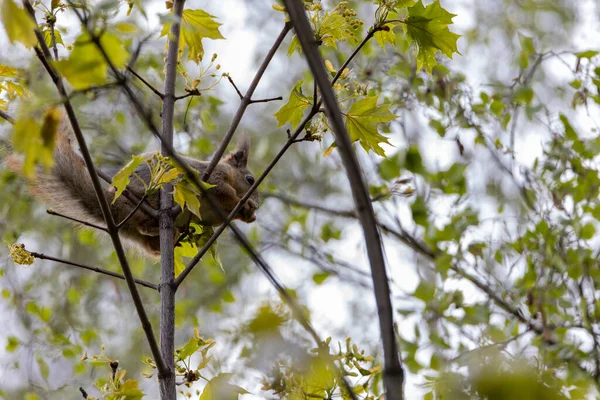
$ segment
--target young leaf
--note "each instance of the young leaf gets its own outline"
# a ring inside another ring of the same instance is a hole
[[[130,177],[133,173],[136,168],[144,161],[144,156],[139,156],[133,155],[131,161],[113,177],[112,185],[116,190],[114,198],[112,202],[113,204],[120,195],[121,195],[129,183],[130,181]]]
[[[76,89],[84,89],[96,85],[100,85],[106,82],[108,69],[108,65],[103,55],[95,44],[91,40],[90,35],[84,32],[76,39],[71,52],[68,58],[54,63],[57,69],[69,82]],[[123,68],[128,59],[129,55],[123,44],[119,37],[111,33],[105,32],[100,39],[100,44],[113,65],[118,68]]]
[[[60,118],[58,109],[52,108],[44,113],[42,124],[38,123],[34,117],[24,117],[17,120],[14,130],[13,143],[16,150],[25,154],[25,159],[23,165],[23,173],[29,177],[33,177],[35,173],[35,165],[39,163],[46,167],[53,166],[53,155],[58,124]]]
[[[345,40],[352,35],[346,20],[342,15],[335,13],[327,13],[319,25],[315,30],[318,39],[322,41],[324,45],[337,48],[337,42]]]
[[[379,133],[377,128],[378,124],[388,122],[397,118],[389,109],[391,105],[387,104],[377,105],[378,96],[371,96],[355,102],[350,108],[346,115],[346,126],[349,134],[352,141],[358,141],[366,151],[372,150],[377,154],[385,157],[385,152],[379,143],[384,143],[389,144],[388,139]]]
[[[50,48],[54,47],[53,46],[52,37],[52,30],[48,28],[47,28],[42,31],[46,45]],[[57,45],[61,44],[64,48],[64,44],[61,33],[56,29],[54,29],[54,37]]]
[[[236,400],[240,397],[238,396],[249,393],[246,390],[239,386],[230,384],[229,381],[232,375],[231,373],[221,373],[209,381],[205,387],[200,399],[201,400],[212,400],[216,399],[223,400]]]
[[[460,36],[449,31],[448,25],[452,23],[452,19],[455,15],[442,8],[438,0],[437,0],[425,7],[421,0],[419,0],[416,4],[408,9],[408,17],[403,25],[406,33],[411,40],[417,43],[418,47],[417,64],[418,69],[425,68],[429,73],[436,64],[435,53],[439,50],[451,59],[454,52],[459,54],[456,42]]]
[[[186,207],[194,214],[200,218],[200,202],[198,198],[198,192],[190,185],[186,182],[180,182],[174,186],[174,199],[177,204],[181,206],[182,210]]]
[[[12,45],[15,42],[19,42],[30,48],[34,46],[37,42],[34,31],[37,27],[33,20],[23,8],[18,7],[13,0],[3,0],[0,15],[0,19],[9,39]]]
[[[303,81],[301,80],[296,83],[290,95],[288,103],[281,107],[274,115],[277,119],[279,128],[285,124],[289,121],[294,129],[300,122],[304,114],[305,109],[312,104],[311,102],[311,98],[304,96],[301,88]]]
[[[201,62],[204,54],[202,39],[206,38],[213,39],[224,39],[219,30],[219,26],[222,25],[214,20],[216,17],[209,14],[202,10],[198,9],[196,10],[184,10],[182,15],[181,28],[181,35],[179,45],[181,49],[188,46],[188,60],[197,63]],[[170,31],[171,23],[166,23],[161,32],[161,37],[167,35]]]

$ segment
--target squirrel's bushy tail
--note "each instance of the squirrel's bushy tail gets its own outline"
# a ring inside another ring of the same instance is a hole
[[[54,164],[49,173],[42,168],[38,168],[35,176],[31,181],[31,193],[55,211],[72,217],[91,222],[100,222],[104,221],[93,186],[91,179],[83,159],[76,153],[71,144],[70,126],[63,120],[58,130],[57,139],[54,155]],[[5,162],[9,169],[19,174],[22,170],[22,159],[20,155],[13,154],[8,156]],[[112,201],[112,195],[105,190],[104,195]]]

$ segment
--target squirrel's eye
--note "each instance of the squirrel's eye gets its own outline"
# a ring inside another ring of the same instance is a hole
[[[255,178],[251,175],[247,175],[246,178],[246,182],[247,180],[248,184],[253,185],[255,181]]]

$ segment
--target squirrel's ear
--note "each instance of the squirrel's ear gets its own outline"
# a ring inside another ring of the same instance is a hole
[[[237,146],[235,150],[226,157],[225,161],[231,165],[236,168],[246,168],[250,149],[250,142],[249,137],[245,134],[243,134],[239,141]]]

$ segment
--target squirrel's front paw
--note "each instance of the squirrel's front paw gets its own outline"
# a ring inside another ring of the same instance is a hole
[[[249,199],[245,203],[240,211],[240,219],[245,222],[250,223],[255,221],[256,217],[255,213],[258,208],[258,204],[255,200]]]

